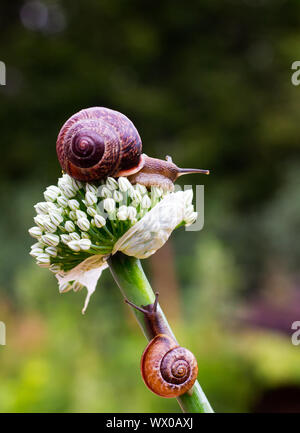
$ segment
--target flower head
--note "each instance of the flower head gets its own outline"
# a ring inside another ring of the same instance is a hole
[[[34,218],[35,226],[29,229],[29,234],[38,241],[31,248],[30,255],[35,258],[37,264],[42,267],[47,267],[56,275],[60,282],[60,291],[77,290],[85,285],[88,289],[89,296],[96,286],[94,279],[100,276],[99,267],[105,265],[106,258],[118,250],[122,251],[126,254],[142,258],[147,257],[155,252],[168,238],[173,229],[180,224],[192,224],[197,216],[192,204],[192,191],[163,194],[161,188],[153,187],[148,191],[144,185],[132,185],[127,178],[121,177],[116,180],[110,177],[99,187],[94,184],[77,182],[65,173],[58,181],[58,186],[52,185],[46,189],[44,196],[46,201],[40,202],[34,206],[37,214]]]

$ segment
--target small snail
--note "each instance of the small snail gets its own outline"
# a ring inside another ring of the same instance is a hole
[[[151,391],[160,396],[168,398],[177,397],[188,391],[193,385],[196,380],[198,372],[197,362],[193,354],[188,350],[179,346],[164,323],[160,314],[157,310],[158,300],[158,293],[156,293],[155,303],[142,307],[136,305],[127,300],[124,301],[144,314],[150,335],[153,337],[144,350],[141,360],[141,369],[142,377],[146,385]]]
[[[59,132],[56,145],[57,155],[62,169],[71,176],[78,180],[85,181],[96,181],[111,176],[115,177],[126,176],[133,183],[141,183],[147,187],[158,186],[170,190],[174,188],[173,184],[179,176],[191,173],[200,173],[209,174],[208,170],[178,168],[172,161],[171,157],[166,157],[166,161],[149,157],[142,153],[142,143],[138,132],[132,122],[122,113],[102,107],[92,107],[80,111],[69,118]]]

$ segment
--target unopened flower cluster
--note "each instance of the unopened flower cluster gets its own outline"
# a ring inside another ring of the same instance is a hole
[[[38,241],[31,247],[30,254],[36,259],[36,263],[40,266],[49,268],[53,272],[68,271],[90,256],[95,254],[108,255],[112,252],[115,243],[138,221],[167,195],[172,193],[163,191],[160,187],[153,187],[148,191],[146,187],[140,184],[132,185],[126,177],[116,179],[109,177],[106,182],[99,185],[88,183],[82,183],[65,174],[58,181],[57,186],[51,185],[44,192],[44,201],[38,203],[34,206],[37,214],[34,218],[35,226],[29,229],[29,234]],[[187,225],[192,224],[197,217],[192,204],[192,191],[187,197],[183,223]]]

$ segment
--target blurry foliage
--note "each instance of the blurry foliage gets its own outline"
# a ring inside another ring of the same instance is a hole
[[[199,379],[214,408],[219,411],[250,411],[265,388],[283,383],[300,384],[299,347],[292,346],[288,335],[237,326],[235,315],[242,303],[263,293],[266,274],[272,269],[288,274],[291,286],[298,288],[300,252],[298,238],[300,225],[299,142],[299,89],[290,85],[291,65],[299,53],[300,4],[297,0],[190,1],[188,5],[167,0],[161,3],[111,0],[77,2],[41,0],[42,10],[48,10],[48,21],[39,21],[39,15],[29,16],[24,22],[24,2],[3,0],[0,20],[1,38],[1,59],[7,64],[7,86],[0,88],[1,156],[0,189],[2,200],[0,231],[2,246],[0,253],[0,317],[7,325],[7,347],[0,347],[0,411],[179,411],[176,401],[157,398],[145,388],[139,373],[139,361],[145,342],[107,270],[103,277],[84,318],[80,314],[85,293],[59,295],[54,276],[45,270],[37,268],[28,254],[30,239],[26,231],[32,224],[33,204],[41,199],[43,188],[56,181],[60,171],[55,152],[55,141],[59,128],[70,115],[84,107],[101,105],[117,109],[130,117],[141,133],[145,153],[159,158],[170,154],[178,165],[213,169],[210,178],[191,176],[187,183],[205,182],[205,228],[200,233],[179,231],[172,236],[182,303],[182,320],[172,323],[180,341],[193,350],[199,361]],[[269,288],[269,296],[278,296]]]

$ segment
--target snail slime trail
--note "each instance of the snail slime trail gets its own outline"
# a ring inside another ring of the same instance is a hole
[[[133,123],[122,113],[103,107],[91,107],[80,111],[69,118],[62,127],[57,138],[56,148],[58,159],[63,171],[79,181],[93,182],[104,179],[109,176],[115,177],[126,176],[132,184],[140,183],[148,188],[155,186],[168,190],[174,190],[174,183],[178,177],[187,174],[196,173],[209,174],[209,170],[180,168],[173,163],[170,155],[164,160],[149,157],[142,153],[142,142],[139,134]]]

